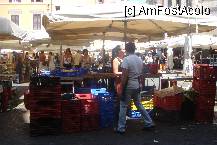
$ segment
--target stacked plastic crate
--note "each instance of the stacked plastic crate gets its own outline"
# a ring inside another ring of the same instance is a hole
[[[74,96],[80,100],[81,100],[81,131],[90,131],[95,130],[99,128],[99,112],[98,103],[96,99],[92,97],[92,94],[77,94]]]
[[[59,134],[61,131],[61,92],[60,83],[59,79],[39,76],[35,76],[31,78],[30,86],[29,87],[30,93],[29,97],[30,97],[29,101],[30,117],[30,132],[32,136],[44,135]]]
[[[194,68],[193,76],[194,78],[192,86],[193,86],[194,90],[196,90],[197,91],[199,95],[196,99],[196,104],[197,104],[195,117],[196,121],[201,122],[211,122],[213,121],[214,111],[215,100],[216,90],[216,80],[215,76],[216,76],[214,68],[209,66],[210,65],[203,64],[199,64],[201,65],[195,65]]]
[[[77,99],[71,99],[69,100],[62,100],[62,129],[63,133],[69,133],[80,132],[81,122],[80,124],[81,120],[80,122],[81,114],[81,101]]]
[[[107,92],[105,88],[100,88],[102,89],[91,89],[91,93],[95,96],[98,102],[99,106],[99,120],[100,126],[101,128],[112,127],[114,123],[114,95],[111,93]]]
[[[162,121],[171,122],[175,122],[173,123],[180,121],[180,115],[183,99],[183,94],[181,93],[173,93],[175,94],[161,95],[163,96],[157,95],[155,94],[153,98],[154,108],[154,113],[153,115],[154,119]]]
[[[130,108],[131,108],[129,112],[129,114],[130,112],[129,117],[133,119],[137,119],[141,118],[141,114],[138,110],[133,101],[132,99],[131,101]],[[149,97],[143,97],[141,102],[143,106],[149,114],[150,112],[151,114],[151,112],[153,109],[153,99],[147,98]]]

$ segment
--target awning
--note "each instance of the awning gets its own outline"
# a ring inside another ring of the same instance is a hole
[[[186,18],[177,18],[179,17],[161,15],[157,16],[148,16],[142,15],[134,17],[125,18],[123,10],[124,6],[118,9],[118,6],[110,6],[102,5],[88,8],[89,7],[82,8],[84,7],[75,8],[71,7],[70,11],[61,11],[43,16],[43,24],[45,28],[50,35],[52,39],[58,40],[65,39],[76,39],[87,37],[87,39],[95,39],[104,34],[110,36],[104,39],[111,40],[116,38],[119,40],[123,40],[124,36],[124,32],[128,33],[127,37],[129,40],[134,39],[141,39],[147,41],[154,40],[158,40],[164,38],[164,33],[168,33],[168,36],[173,36],[182,34],[195,32],[196,27],[196,23],[192,19],[190,20]],[[199,32],[204,32],[209,31],[215,28],[215,26],[208,26],[199,24],[198,27]],[[127,28],[125,31],[124,25],[124,20],[127,20]],[[98,11],[107,7],[107,9],[103,11]],[[83,10],[86,8],[87,12]],[[109,11],[106,10],[110,7]]]
[[[6,18],[2,17],[0,17],[0,38],[1,42],[3,40],[20,40],[24,38],[27,34],[27,31],[26,31],[22,29],[14,23]]]

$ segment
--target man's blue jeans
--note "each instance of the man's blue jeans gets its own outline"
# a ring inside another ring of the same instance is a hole
[[[148,113],[143,106],[141,102],[141,98],[140,93],[138,89],[127,89],[125,93],[124,99],[121,99],[120,104],[119,120],[118,123],[118,131],[124,132],[125,131],[126,121],[126,113],[128,105],[131,100],[131,97],[133,100],[135,105],[140,112],[143,118],[144,122],[144,127],[149,127],[153,125],[154,125],[152,120]]]

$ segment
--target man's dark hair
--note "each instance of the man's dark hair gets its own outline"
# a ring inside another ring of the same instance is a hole
[[[125,49],[127,53],[135,53],[136,48],[134,43],[132,42],[130,42],[126,44]]]

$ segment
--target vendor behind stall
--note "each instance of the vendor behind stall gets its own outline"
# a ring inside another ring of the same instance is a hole
[[[77,50],[76,54],[74,56],[74,63],[75,67],[79,68],[80,66],[81,68],[81,62],[82,58],[81,51],[79,50]]]
[[[67,48],[63,57],[63,66],[66,68],[71,68],[73,63],[73,59],[72,54],[70,48]]]
[[[88,53],[88,51],[89,50],[85,49],[83,51],[82,62],[81,60],[82,67],[86,68],[90,68],[91,66],[91,58]]]

